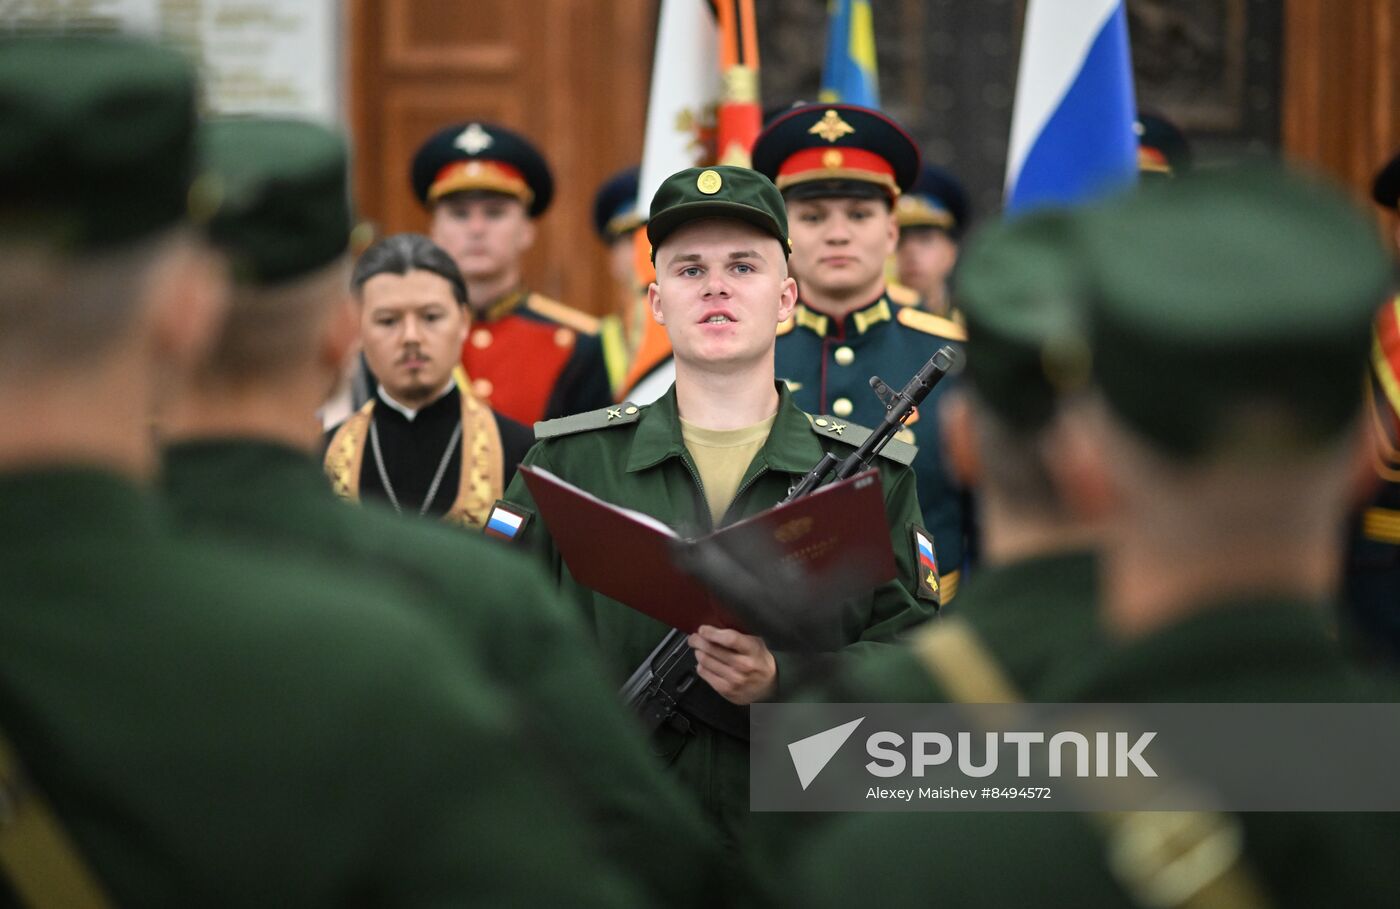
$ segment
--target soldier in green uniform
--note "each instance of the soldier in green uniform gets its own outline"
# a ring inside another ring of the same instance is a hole
[[[919,168],[919,148],[900,126],[880,112],[852,105],[826,104],[793,108],[770,123],[754,143],[753,167],[773,180],[783,193],[791,219],[793,272],[799,284],[799,300],[792,317],[780,325],[775,367],[802,409],[874,426],[884,416],[884,403],[869,389],[868,378],[877,373],[894,386],[913,373],[941,346],[965,338],[961,325],[889,298],[884,269],[900,235],[894,209],[898,198],[915,183]],[[943,460],[937,403],[957,381],[946,381],[936,387],[901,434],[919,449],[914,465],[924,524],[933,534],[946,603],[956,595],[965,554],[966,500]]]
[[[1206,702],[1393,700],[1396,692],[1355,674],[1326,625],[1340,558],[1336,541],[1363,444],[1360,371],[1375,307],[1386,291],[1389,268],[1369,221],[1333,189],[1278,170],[1225,170],[1166,182],[1092,215],[1081,233],[1088,274],[1089,337],[1097,392],[1066,415],[1076,502],[1099,501],[1105,516],[1099,621],[1105,643],[1039,689],[1044,700]],[[859,815],[834,827],[803,855],[793,879],[802,894],[794,905],[852,905],[1019,906],[1046,902],[1080,906],[1391,906],[1400,884],[1394,852],[1400,821],[1388,814],[1260,813],[1242,815],[1187,813],[1208,838],[1173,824],[1175,813],[1130,812],[1095,825],[1084,815],[1055,813]],[[1000,675],[995,660],[963,638],[958,649],[932,648],[925,665],[968,701],[989,686],[965,683],[977,672]],[[1145,834],[1161,848],[1131,849]]]
[[[568,783],[568,797],[589,819],[594,837],[620,865],[644,879],[657,900],[676,906],[703,902],[718,842],[687,798],[656,768],[634,721],[620,708],[574,615],[565,612],[529,562],[482,539],[398,519],[379,506],[347,510],[326,487],[313,456],[317,437],[309,416],[349,353],[356,316],[345,300],[350,213],[347,201],[347,158],[344,140],[324,128],[296,121],[240,119],[208,122],[203,128],[207,167],[224,188],[224,201],[208,230],[238,276],[231,309],[212,351],[172,408],[163,485],[178,525],[204,536],[299,552],[341,577],[389,580],[418,593],[465,651],[480,658],[488,675],[513,699],[531,741],[556,760],[550,769]]]
[[[787,224],[782,198],[768,179],[750,169],[721,167],[680,171],[665,182],[652,201],[648,228],[659,276],[648,292],[652,315],[667,329],[675,354],[677,378],[669,392],[650,406],[628,404],[540,425],[526,464],[546,469],[606,501],[649,514],[684,532],[698,533],[771,508],[827,449],[845,455],[869,433],[846,421],[807,417],[775,381],[773,366],[774,327],[794,308],[797,290],[786,272]],[[844,626],[851,643],[837,660],[882,653],[887,642],[934,615],[937,591],[916,579],[914,549],[920,530],[908,447],[894,442],[879,466],[899,577],[848,605]],[[512,513],[510,535],[543,558],[560,585],[579,602],[615,682],[620,686],[666,634],[666,626],[576,583],[557,552],[520,476],[500,507]],[[657,744],[678,775],[731,836],[738,837],[748,815],[748,743],[697,720],[688,734],[663,729]],[[773,653],[761,638],[706,626],[689,639],[699,658],[699,674],[734,710],[758,700],[784,697],[801,679],[804,662],[794,654]]]
[[[637,905],[631,886],[588,844],[583,821],[558,797],[476,662],[444,643],[442,630],[390,584],[340,578],[302,560],[188,540],[171,528],[143,485],[155,462],[149,419],[166,381],[190,368],[214,332],[227,290],[213,260],[182,221],[190,201],[207,211],[214,187],[191,183],[197,94],[193,71],[179,54],[127,38],[7,38],[0,47],[0,382],[0,535],[0,729],[28,773],[4,787],[0,847],[0,904],[174,906],[557,904]],[[77,903],[60,893],[26,819],[47,802],[103,891]]]

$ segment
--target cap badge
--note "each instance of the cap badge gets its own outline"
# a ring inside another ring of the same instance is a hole
[[[841,167],[844,162],[844,156],[840,151],[833,149],[829,149],[822,156],[822,166],[829,169],[836,169]]]
[[[493,144],[494,139],[479,123],[472,123],[454,140],[454,146],[464,151],[469,155],[476,155]]]
[[[713,170],[708,169],[701,172],[697,178],[696,186],[699,191],[707,195],[713,195],[719,191],[722,185],[722,178],[720,174]]]
[[[811,127],[807,132],[833,143],[844,136],[854,133],[855,129],[848,123],[841,118],[835,110],[827,110],[823,118]]]

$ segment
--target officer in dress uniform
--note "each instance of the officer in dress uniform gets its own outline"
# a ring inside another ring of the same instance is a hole
[[[1076,506],[1103,522],[1098,623],[1104,639],[1035,691],[1047,703],[1393,702],[1394,681],[1367,677],[1349,663],[1330,626],[1338,559],[1336,532],[1351,496],[1365,431],[1359,370],[1377,301],[1386,293],[1390,269],[1367,218],[1337,190],[1277,169],[1231,169],[1182,177],[1103,207],[1078,232],[1090,283],[1085,296],[1094,391],[1065,409],[1065,467]],[[793,906],[887,905],[994,906],[1056,905],[1190,909],[1302,909],[1319,905],[1389,907],[1400,890],[1400,867],[1392,860],[1400,819],[1385,813],[1150,811],[1086,814],[1025,811],[1016,813],[849,814],[828,829],[795,865]],[[959,701],[1006,703],[1024,697],[997,658],[955,618],[916,642],[925,670]]]
[[[1146,182],[1183,176],[1191,171],[1193,164],[1193,155],[1189,140],[1177,125],[1161,115],[1140,111],[1133,127],[1138,141],[1138,168],[1140,179]]]
[[[490,507],[513,477],[515,469],[534,439],[530,429],[500,414],[461,387],[457,356],[469,325],[466,287],[450,256],[421,234],[398,234],[380,240],[360,255],[351,278],[364,356],[378,382],[374,396],[357,412],[327,432],[323,466],[337,495],[354,502],[369,496],[386,502],[401,513],[433,516],[464,527],[483,527]]]
[[[971,214],[970,200],[962,182],[948,170],[925,162],[913,186],[900,196],[896,204],[896,217],[900,231],[895,260],[899,283],[922,299],[909,301],[936,315],[957,320],[957,315],[948,296],[948,280],[958,259],[960,243],[968,227]]]
[[[606,295],[599,331],[614,393],[621,390],[650,318],[647,309],[645,289],[638,284],[635,238],[637,231],[645,225],[646,215],[639,210],[638,191],[639,167],[633,166],[615,173],[600,186],[594,197],[592,216],[595,233],[606,248],[611,292]]]
[[[1344,600],[1349,626],[1359,634],[1363,647],[1393,664],[1400,663],[1400,297],[1392,297],[1381,306],[1373,331],[1373,344],[1367,359],[1367,401],[1372,433],[1371,464],[1375,474],[1375,488],[1350,522]],[[1393,214],[1400,203],[1400,153],[1377,172],[1372,185],[1372,199]],[[1394,236],[1394,247],[1400,247],[1400,228]]]
[[[878,111],[851,105],[820,104],[795,108],[777,118],[758,136],[753,149],[753,166],[774,181],[783,192],[791,218],[793,270],[799,282],[799,301],[793,316],[779,327],[776,365],[798,404],[806,410],[874,426],[883,418],[884,405],[867,383],[876,374],[898,388],[942,345],[964,340],[964,329],[950,320],[890,300],[885,283],[884,264],[895,248],[899,231],[894,210],[900,195],[914,184],[919,168],[919,150],[901,126]],[[937,402],[956,382],[946,380],[933,390],[902,435],[920,449],[914,463],[925,526],[933,533],[943,580],[944,603],[955,596],[966,549],[965,498],[943,461]]]
[[[165,420],[164,501],[183,532],[205,539],[300,554],[341,578],[386,583],[419,593],[426,610],[518,707],[518,716],[554,774],[567,780],[571,802],[589,818],[590,838],[648,889],[659,904],[705,905],[719,845],[698,811],[657,767],[634,720],[621,709],[578,623],[528,561],[483,539],[426,522],[397,517],[377,504],[349,510],[328,489],[314,456],[320,436],[308,417],[326,386],[333,382],[355,338],[358,313],[344,297],[351,262],[346,246],[352,224],[347,198],[347,157],[344,139],[323,127],[306,122],[241,118],[210,121],[203,126],[206,165],[224,188],[224,201],[207,229],[238,279],[233,303],[215,344],[193,379],[178,390]]]
[[[460,356],[472,394],[499,412],[525,425],[602,406],[613,401],[597,319],[522,286],[522,258],[535,240],[535,220],[547,210],[554,192],[553,178],[543,157],[524,137],[492,123],[474,121],[446,126],[423,143],[412,160],[412,190],[431,215],[429,236],[454,259],[467,285],[474,321]]]
[[[217,332],[229,288],[187,219],[210,214],[223,194],[217,179],[192,179],[198,88],[189,62],[174,51],[125,38],[75,37],[0,40],[0,475],[0,905],[71,909],[124,906],[559,905],[642,905],[641,897],[593,845],[585,821],[553,792],[498,690],[402,585],[366,576],[349,579],[295,553],[197,539],[176,529],[146,486],[156,462],[150,419],[175,382],[183,382]],[[54,861],[56,824],[67,833],[69,862]],[[299,213],[276,208],[293,232],[303,225]],[[301,419],[312,445],[317,431],[308,406]]]

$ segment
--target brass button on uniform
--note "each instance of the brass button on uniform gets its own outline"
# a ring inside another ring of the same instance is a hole
[[[574,342],[575,333],[571,330],[567,328],[560,328],[555,331],[554,340],[555,344],[560,347],[570,347]]]
[[[485,328],[478,328],[471,331],[470,340],[472,346],[478,349],[484,349],[490,346],[493,340],[492,334],[490,330]]]
[[[493,384],[489,379],[483,378],[478,378],[471,381],[471,389],[474,396],[484,400],[489,398],[493,392],[494,388]]]
[[[842,417],[849,417],[853,410],[853,404],[849,399],[843,397],[835,400],[832,405],[832,410],[835,415]]]
[[[828,421],[823,418],[817,418],[814,422],[816,426],[821,427],[825,427],[828,425]]]
[[[834,352],[834,357],[835,361],[838,365],[845,366],[851,365],[855,358],[854,352],[849,346],[840,346]]]
[[[628,415],[634,415],[638,412],[639,408],[634,405],[630,405],[626,407],[624,412]]]

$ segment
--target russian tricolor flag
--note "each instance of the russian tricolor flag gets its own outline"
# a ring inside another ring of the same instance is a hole
[[[938,569],[935,551],[931,539],[923,533],[914,530],[919,563],[923,567],[932,571],[937,575]]]
[[[1125,0],[1028,0],[1011,135],[1006,187],[1006,211],[1014,212],[1036,207],[1079,204],[1131,184],[1137,176],[1137,140],[1134,130],[1135,106]]]

